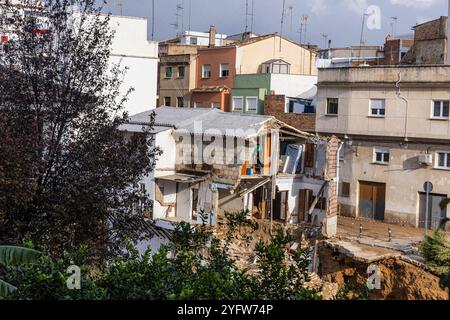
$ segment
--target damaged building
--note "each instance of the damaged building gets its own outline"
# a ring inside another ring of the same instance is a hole
[[[153,204],[152,219],[161,225],[161,221],[200,223],[205,219],[209,225],[214,226],[220,222],[224,212],[238,212],[246,209],[254,217],[258,219],[282,222],[287,224],[310,223],[322,228],[324,236],[335,236],[337,225],[338,158],[340,142],[336,137],[322,137],[301,131],[282,122],[271,116],[228,113],[215,109],[183,109],[164,107],[156,109],[156,122],[152,130],[155,143],[163,152],[152,175],[143,180]],[[150,111],[131,117],[131,122],[121,129],[131,132],[140,132],[149,122]]]

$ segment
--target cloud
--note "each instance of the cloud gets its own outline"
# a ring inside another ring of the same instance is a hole
[[[315,0],[310,4],[311,10],[315,14],[324,14],[330,10],[330,5],[343,5],[350,11],[357,14],[361,14],[367,9],[368,5],[367,0],[346,0],[337,2],[334,0]],[[392,0],[390,1],[396,1]]]
[[[421,8],[433,6],[436,2],[436,0],[390,0],[391,4],[395,5],[408,7]]]

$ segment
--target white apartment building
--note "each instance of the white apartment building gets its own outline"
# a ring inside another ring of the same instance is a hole
[[[127,67],[128,70],[121,88],[121,93],[125,94],[131,86],[134,90],[126,103],[125,108],[130,115],[156,108],[157,98],[158,56],[158,43],[147,40],[147,18],[120,16],[111,16],[110,24],[112,29],[115,30],[115,37],[112,44],[111,59],[111,63],[116,63],[120,62],[122,67]]]
[[[339,68],[323,69],[319,70],[316,129],[319,134],[337,134],[345,143],[340,156],[340,174],[339,201],[341,214],[349,216],[419,227],[438,228],[445,218],[450,218],[450,210],[440,206],[442,200],[450,196],[450,66],[398,66]],[[427,210],[424,185],[428,181],[434,185]]]

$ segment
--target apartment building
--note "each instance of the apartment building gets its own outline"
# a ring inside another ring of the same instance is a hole
[[[156,109],[156,122],[152,129],[152,134],[155,144],[163,149],[163,153],[151,175],[143,179],[143,183],[153,203],[152,218],[160,226],[166,224],[170,229],[170,224],[177,221],[185,221],[191,223],[201,223],[201,212],[207,215],[207,223],[214,227],[223,217],[224,212],[236,212],[247,209],[256,219],[277,221],[288,224],[293,223],[308,222],[323,228],[324,235],[332,237],[336,232],[337,224],[337,165],[339,141],[336,137],[320,137],[300,131],[270,116],[231,113],[209,108],[180,108],[162,107]],[[139,133],[148,122],[151,110],[131,117],[131,123],[120,127],[129,134]]]
[[[449,116],[450,84],[450,66],[381,66],[377,67],[331,68],[319,70],[316,128],[317,132],[323,134],[337,134],[344,143],[340,153],[340,178],[339,193],[340,213],[343,215],[418,227],[438,228],[443,218],[450,217],[449,210],[440,206],[441,201],[450,195],[450,120]],[[428,181],[434,185],[427,208],[427,201],[423,184]]]
[[[235,75],[274,73],[283,73],[301,75],[317,75],[315,64],[316,54],[311,50],[276,34],[268,34],[263,36],[250,38],[226,46],[205,48],[198,48],[197,75],[197,84],[192,97],[194,107],[200,107],[217,108],[223,111],[232,111],[231,98]]]

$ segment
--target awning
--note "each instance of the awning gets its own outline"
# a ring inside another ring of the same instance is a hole
[[[242,180],[241,185],[240,184],[241,189],[239,192],[239,196],[244,196],[254,191],[263,186],[271,181],[270,177],[266,178],[256,179],[246,180]]]
[[[199,176],[183,174],[176,174],[172,175],[160,177],[155,178],[155,180],[159,180],[170,181],[174,182],[190,184],[191,183],[197,183],[202,182],[206,180],[206,176]]]

